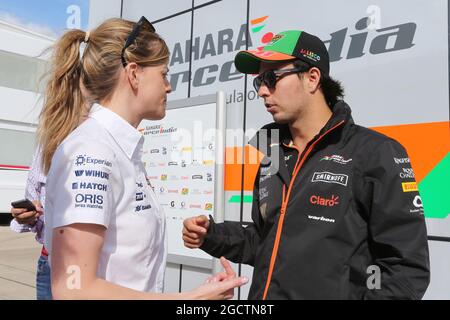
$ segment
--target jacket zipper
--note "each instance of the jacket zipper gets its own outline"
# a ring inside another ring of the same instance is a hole
[[[284,219],[292,189],[296,177],[303,164],[314,147],[321,139],[329,133],[343,124],[345,120],[343,120],[328,130],[324,133],[315,141],[309,146],[302,159],[299,154],[296,165],[295,164],[293,175],[291,180],[286,194],[286,186],[287,185],[283,184],[283,197],[277,229],[276,236],[272,253],[270,261],[269,270],[266,283],[265,289],[263,295],[263,300],[266,300],[268,291],[270,284],[275,264],[280,241],[283,225]]]

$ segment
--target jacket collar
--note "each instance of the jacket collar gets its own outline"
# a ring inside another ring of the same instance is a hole
[[[258,131],[254,137],[250,139],[248,143],[263,153],[267,156],[267,152],[273,147],[282,144],[288,145],[292,141],[292,137],[289,128],[287,124],[278,124],[274,122],[264,126]],[[320,131],[312,140],[313,141],[343,120],[347,124],[354,124],[351,114],[351,108],[343,101],[339,101],[332,107],[332,116]]]
[[[289,185],[291,176],[285,164],[285,153],[282,145],[289,145],[292,141],[292,137],[288,125],[278,124],[274,122],[264,126],[257,133],[248,143],[265,155],[261,162],[261,167],[268,167],[265,171],[266,174],[279,174],[286,185]],[[351,108],[343,101],[339,101],[332,108],[333,113],[330,119],[320,131],[308,144],[308,146],[326,132],[344,120],[344,124],[352,124],[353,120],[351,116]]]

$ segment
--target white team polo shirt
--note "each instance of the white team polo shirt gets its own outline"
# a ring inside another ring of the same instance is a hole
[[[45,245],[52,260],[52,233],[55,228],[77,223],[99,224],[107,228],[103,247],[101,251],[97,273],[98,277],[122,286],[145,292],[162,292],[167,252],[167,245],[165,216],[147,179],[145,169],[141,160],[144,136],[117,114],[106,108],[94,103],[88,119],[84,122],[65,139],[57,149],[53,157],[51,167],[47,177],[47,197],[45,205]]]

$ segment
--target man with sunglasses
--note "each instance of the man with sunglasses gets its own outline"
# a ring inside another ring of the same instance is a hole
[[[236,69],[247,74],[258,74],[254,80],[254,87],[263,99],[267,110],[273,117],[274,122],[263,127],[250,142],[264,154],[254,185],[252,222],[245,226],[238,222],[215,223],[213,219],[202,216],[190,218],[184,221],[183,237],[186,247],[199,248],[216,257],[224,256],[234,262],[252,265],[255,269],[248,299],[421,299],[429,283],[429,258],[426,229],[421,202],[409,159],[404,148],[395,140],[353,123],[349,106],[342,100],[343,90],[340,84],[329,76],[330,67],[327,49],[320,39],[303,31],[286,31],[278,34],[261,50],[240,51],[235,58]]]

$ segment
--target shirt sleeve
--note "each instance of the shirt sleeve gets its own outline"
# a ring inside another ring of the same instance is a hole
[[[15,232],[20,233],[30,232],[31,231],[31,227],[29,225],[25,224],[19,224],[16,219],[12,219],[10,223],[10,229]]]
[[[26,186],[25,193],[25,198],[26,198],[32,201],[40,199],[40,175],[42,174],[41,165],[41,157],[40,155],[41,151],[38,146],[33,156],[31,165],[28,173]],[[19,224],[16,219],[12,219],[10,225],[10,229],[15,232],[21,233],[30,232],[36,232],[41,231],[35,226],[31,226],[27,224]]]
[[[38,147],[34,153],[30,169],[28,174],[26,188],[25,193],[25,197],[31,201],[40,200],[40,178],[42,174],[41,153],[41,149]]]
[[[112,172],[115,165],[115,155],[111,148],[105,144],[86,140],[78,143],[73,142],[61,145],[53,157],[51,168],[47,177],[46,186],[48,195],[46,213],[46,221],[51,218],[51,227],[55,228],[77,223],[99,224],[108,228],[110,221],[113,200],[112,189]]]
[[[358,199],[368,212],[369,224],[369,245],[373,260],[373,265],[378,266],[381,272],[380,287],[367,290],[364,295],[364,299],[420,299],[424,294],[430,280],[429,257],[426,226],[422,204],[408,155],[403,147],[397,142],[393,140],[387,140],[376,147],[367,162],[362,185],[358,189]]]

